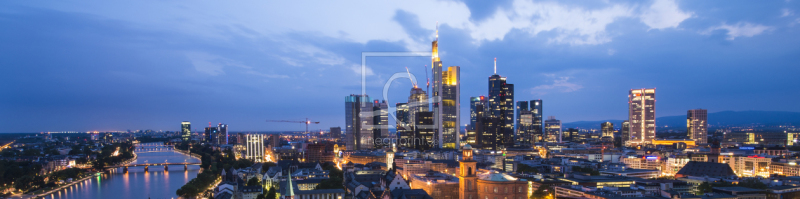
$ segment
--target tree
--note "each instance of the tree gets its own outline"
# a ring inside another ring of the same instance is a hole
[[[259,179],[254,177],[255,178],[251,178],[247,181],[246,186],[258,186],[260,185],[260,181]]]
[[[712,190],[712,186],[711,184],[707,182],[704,182],[700,184],[697,189],[698,190],[696,194],[695,192],[696,195],[701,195],[705,193],[713,191]]]
[[[554,193],[554,189],[551,189],[550,185],[546,184],[544,184],[540,186],[539,187],[536,191],[534,191],[530,198],[533,199],[549,199],[554,198],[550,195]]]
[[[277,199],[277,195],[275,189],[271,187],[270,188],[266,196],[266,199]]]

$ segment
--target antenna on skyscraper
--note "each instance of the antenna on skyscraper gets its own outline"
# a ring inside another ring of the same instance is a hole
[[[497,74],[496,71],[496,60],[497,60],[495,56],[494,61],[494,74],[496,75]]]
[[[436,41],[438,41],[438,20],[436,23]]]

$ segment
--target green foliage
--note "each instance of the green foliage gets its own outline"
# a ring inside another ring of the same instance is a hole
[[[246,186],[257,186],[261,185],[261,184],[259,179],[254,177],[255,178],[251,178],[247,181]]]
[[[332,164],[330,165],[325,166],[324,170],[328,170],[329,172],[329,176],[331,176],[327,179],[323,179],[315,189],[345,189],[342,185],[343,181],[343,171],[339,170],[335,165]]]
[[[523,164],[518,164],[517,167],[517,173],[539,173],[539,170],[536,168]]]
[[[236,161],[230,150],[226,150],[223,155],[219,152],[214,150],[209,146],[190,145],[190,142],[183,142],[175,145],[176,148],[183,150],[190,150],[191,153],[201,155],[201,167],[205,168],[202,173],[199,173],[197,177],[193,179],[176,191],[176,195],[187,197],[195,197],[200,195],[213,186],[214,181],[218,178],[221,173],[220,167],[225,168],[231,168],[224,163],[233,163],[240,166],[246,165],[250,167],[253,163],[250,161]]]
[[[705,193],[713,191],[712,190],[712,186],[711,184],[707,182],[704,182],[700,184],[697,189],[696,195],[701,195]]]
[[[277,199],[277,194],[275,189],[271,187],[268,192],[265,198],[268,199]]]
[[[20,178],[24,176],[34,176],[40,171],[42,167],[38,164],[34,164],[30,162],[20,162],[4,160],[0,160],[0,183],[5,184],[12,184],[12,182],[15,182]]]
[[[532,194],[530,198],[531,199],[546,199],[553,198],[549,195],[555,193],[553,188],[546,184],[544,184],[540,186],[539,187],[536,191],[535,190]]]
[[[23,155],[26,156],[37,156],[41,155],[41,151],[38,149],[28,148],[30,149],[27,149],[23,150]]]

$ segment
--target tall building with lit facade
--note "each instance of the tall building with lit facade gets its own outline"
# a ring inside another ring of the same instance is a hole
[[[443,148],[456,149],[460,142],[460,88],[460,66],[454,66],[444,67],[438,53],[438,29],[436,38],[432,43],[432,66],[433,89],[431,95],[433,96],[432,107],[434,114],[434,127],[438,137],[439,146]]]
[[[506,77],[502,77],[496,74],[496,58],[495,60],[495,74],[489,77],[489,97],[488,101],[490,117],[498,119],[498,125],[500,132],[493,133],[498,137],[496,138],[504,148],[513,147],[514,141],[514,84],[507,84]]]
[[[541,100],[532,100],[530,101],[518,101],[516,105],[515,146],[525,147],[532,146],[532,144],[541,141],[542,123]]]
[[[228,126],[227,124],[219,123],[217,127],[218,129],[218,133],[216,136],[217,140],[216,144],[220,145],[224,145],[229,144],[228,135]]]
[[[488,103],[487,97],[482,96],[477,97],[470,97],[470,122],[468,131],[467,136],[467,143],[474,147],[481,148],[484,144],[483,134],[490,133],[486,130],[490,124],[484,125],[485,122],[490,120],[489,114],[486,110]],[[494,144],[494,141],[489,142]],[[487,139],[486,141],[491,141]]]
[[[609,122],[605,122],[601,124],[602,137],[609,137],[613,139],[614,137],[614,127],[613,123]]]
[[[345,142],[347,150],[352,150],[373,149],[373,124],[374,120],[372,112],[373,110],[373,104],[369,96],[365,95],[360,95],[352,94],[345,98],[345,114],[346,128],[345,135],[346,139]]]
[[[549,116],[548,120],[545,121],[545,141],[547,142],[554,143],[558,143],[562,142],[562,134],[561,121],[554,118],[556,117],[553,116]]]
[[[707,138],[707,131],[708,127],[707,118],[707,109],[694,109],[687,111],[687,130],[689,138],[695,141],[696,144],[704,144],[708,143]]]
[[[408,103],[397,103],[395,107],[396,109],[395,115],[396,125],[396,132],[399,139],[398,144],[403,147],[410,147],[408,140],[411,140],[413,137],[413,130],[410,123],[409,116],[409,108]]]
[[[181,135],[182,141],[189,141],[191,138],[191,126],[190,122],[186,121],[183,121],[181,124]]]
[[[388,106],[385,100],[381,101],[377,100],[374,100],[373,105],[373,139],[382,138],[389,138],[388,115]],[[375,146],[378,147],[380,146]]]
[[[471,130],[475,130],[476,123],[480,120],[478,119],[486,116],[482,108],[487,106],[487,99],[483,96],[478,96],[480,97],[471,97],[470,100],[470,123],[468,129]],[[479,112],[477,108],[479,106],[480,106],[482,107]]]
[[[218,128],[216,127],[206,127],[204,133],[204,142],[211,143],[215,143],[217,140],[216,136],[218,135]]]
[[[624,120],[621,125],[621,133],[620,133],[622,138],[621,141],[623,146],[629,146],[630,138],[630,124],[629,120]]]
[[[265,135],[261,134],[245,134],[245,159],[251,160],[254,162],[263,162],[265,157],[265,144],[264,146]]]
[[[631,89],[629,93],[629,117],[628,119],[630,123],[630,139],[629,144],[635,146],[649,144],[655,139],[656,130],[655,103],[655,88],[650,89]]]
[[[433,112],[429,111],[424,111],[415,113],[415,137],[412,143],[414,148],[420,150],[426,150],[438,147],[439,142],[437,142],[435,127],[434,122],[434,116]]]
[[[531,142],[535,143],[538,142],[542,142],[544,137],[543,130],[544,125],[543,112],[543,103],[541,99],[531,100],[529,104],[529,110],[531,113],[533,118],[531,127],[532,135]]]

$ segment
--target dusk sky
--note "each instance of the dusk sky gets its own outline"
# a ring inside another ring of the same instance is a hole
[[[493,58],[497,58],[497,73],[515,85],[515,100],[543,99],[545,116],[555,116],[565,122],[627,118],[627,92],[634,88],[656,88],[656,117],[682,115],[689,109],[704,108],[711,112],[734,110],[800,111],[800,0],[752,1],[532,1],[526,0],[498,1],[144,1],[0,1],[0,93],[0,132],[103,131],[148,129],[178,131],[181,121],[190,121],[198,131],[210,123],[228,123],[231,131],[267,131],[304,130],[303,124],[267,123],[263,120],[303,120],[307,117],[320,123],[309,128],[322,129],[345,125],[344,97],[361,92],[361,52],[430,52],[438,24],[440,55],[444,66],[461,66],[461,124],[468,123],[469,97],[488,94],[488,77],[493,74]],[[430,75],[430,57],[382,57],[367,59],[366,88],[371,98],[384,99],[382,91],[389,77],[408,68],[423,86],[426,69]],[[406,79],[398,79],[388,87],[389,105],[406,101],[412,84]]]

